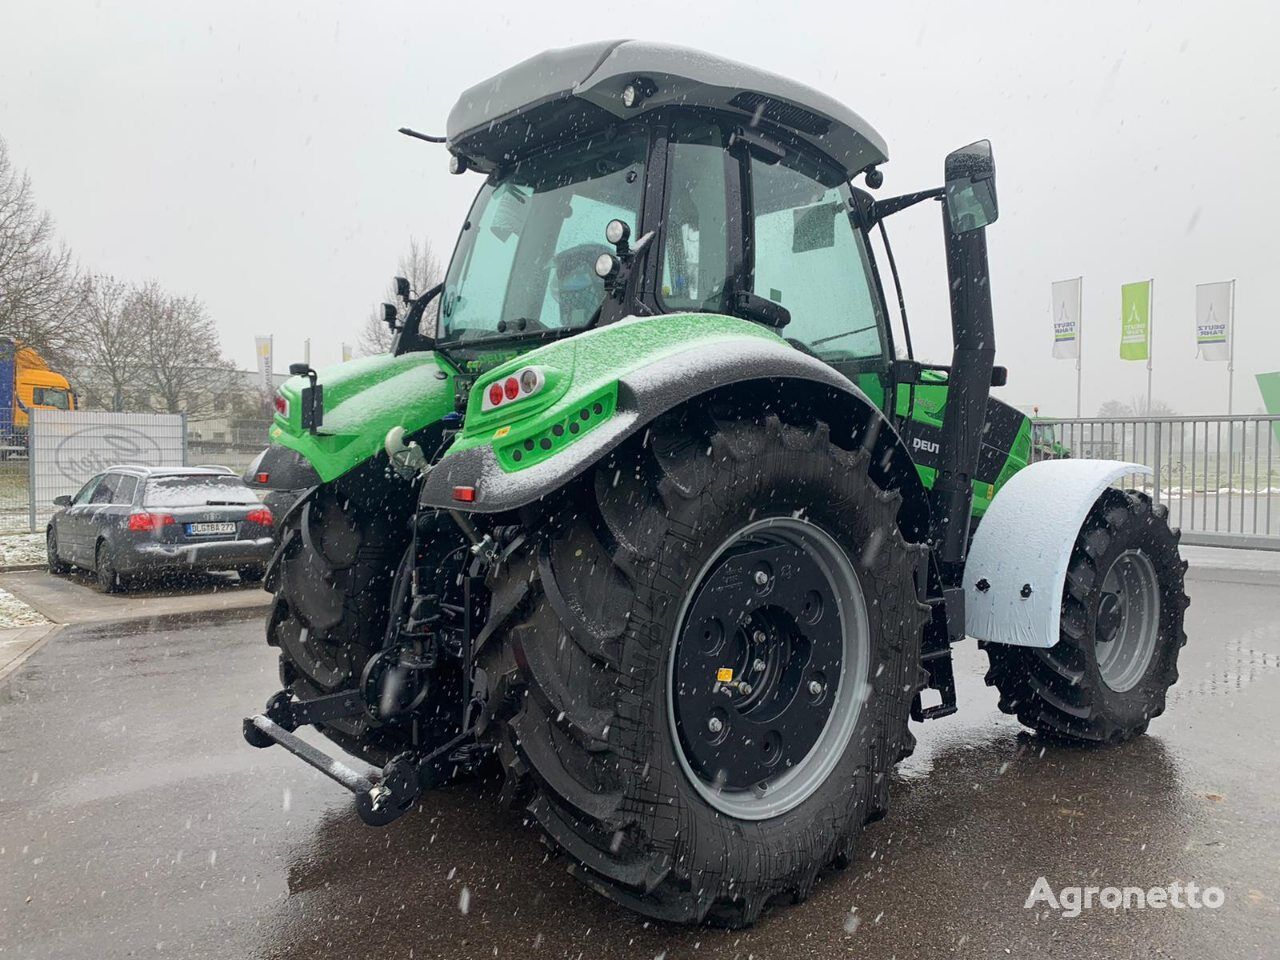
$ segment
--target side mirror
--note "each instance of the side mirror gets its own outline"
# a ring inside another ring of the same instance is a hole
[[[995,184],[995,169],[990,140],[981,140],[947,154],[945,162],[945,202],[951,233],[958,235],[986,227],[998,219],[998,207]]]
[[[61,495],[54,498],[53,503],[55,507],[66,508],[71,505],[72,499],[70,495]]]
[[[394,278],[395,291],[397,298],[406,303],[409,301],[411,294],[411,287],[410,282],[406,277],[398,276]]]

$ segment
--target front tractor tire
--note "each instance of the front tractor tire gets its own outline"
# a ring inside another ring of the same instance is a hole
[[[916,578],[923,548],[905,542],[896,523],[901,498],[870,478],[868,451],[841,449],[821,420],[798,425],[767,417],[684,411],[664,417],[566,490],[491,582],[494,608],[510,610],[506,638],[483,647],[480,660],[490,683],[488,723],[508,777],[507,794],[527,801],[529,812],[582,881],[622,905],[661,920],[746,925],[774,898],[804,899],[822,868],[848,858],[865,823],[884,815],[891,767],[913,746],[906,719],[920,682],[919,643],[927,609],[917,598]]]
[[[1103,495],[1088,516],[1074,544],[1065,584],[1058,644],[1046,649],[987,644],[990,666],[985,681],[1000,691],[999,708],[1039,733],[1057,739],[1087,743],[1119,743],[1146,732],[1150,720],[1164,712],[1168,689],[1178,680],[1177,659],[1186,641],[1184,614],[1189,601],[1184,592],[1185,564],[1178,552],[1179,534],[1167,525],[1168,510],[1140,492],[1112,490]]]

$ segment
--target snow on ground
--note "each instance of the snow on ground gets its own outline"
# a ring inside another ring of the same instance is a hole
[[[43,532],[0,536],[0,569],[20,565],[40,564],[46,561],[46,553]]]
[[[0,570],[16,566],[44,563],[46,559],[43,533],[0,536]],[[5,590],[0,589],[0,629],[28,626],[48,622],[44,616]]]
[[[14,628],[46,623],[47,619],[35,610],[5,590],[0,589],[0,629]]]

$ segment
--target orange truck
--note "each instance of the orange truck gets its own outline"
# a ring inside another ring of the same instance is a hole
[[[51,369],[46,361],[33,349],[6,338],[0,338],[0,446],[5,452],[26,451],[30,409],[35,408],[68,411],[76,409],[74,393],[65,377]]]

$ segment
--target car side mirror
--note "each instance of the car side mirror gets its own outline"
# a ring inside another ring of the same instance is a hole
[[[53,502],[54,506],[65,508],[71,506],[72,499],[70,495],[61,495],[54,498]]]
[[[995,169],[990,140],[981,140],[954,151],[946,156],[944,198],[951,233],[958,235],[986,227],[998,220],[998,207],[995,184]]]

